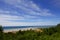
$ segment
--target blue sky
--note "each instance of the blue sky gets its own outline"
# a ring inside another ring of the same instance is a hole
[[[55,25],[59,23],[60,23],[60,0],[0,0],[0,25],[7,26],[20,26],[18,25],[22,26],[26,26],[39,25]]]

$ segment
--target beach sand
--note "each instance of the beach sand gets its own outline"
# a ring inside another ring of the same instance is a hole
[[[30,29],[35,30],[38,28],[19,28],[17,29],[6,29],[2,31],[5,33],[12,32],[16,32],[20,30],[23,31],[32,30]]]

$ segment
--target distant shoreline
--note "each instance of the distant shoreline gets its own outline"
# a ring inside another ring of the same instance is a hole
[[[35,30],[39,28],[48,28],[53,26],[35,26],[35,27],[27,26],[27,27],[26,26],[21,26],[22,27],[18,26],[17,28],[16,26],[13,27],[13,26],[4,27],[3,30],[4,33],[8,33],[8,32],[16,32],[20,30],[22,31],[26,31],[32,29],[32,30]],[[54,26],[53,27],[54,27]]]
[[[23,31],[32,30],[30,29],[34,30],[38,28],[18,28],[16,29],[4,29],[3,32],[5,33],[12,32],[16,32],[20,30]]]

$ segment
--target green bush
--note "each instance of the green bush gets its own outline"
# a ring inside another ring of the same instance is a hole
[[[44,29],[42,29],[43,30],[43,32],[37,32],[33,30],[22,31],[21,30],[15,33],[11,33],[10,31],[9,33],[3,33],[4,36],[2,37],[1,33],[2,34],[3,29],[2,29],[2,26],[0,27],[0,40],[3,40],[4,39],[4,40],[60,40],[60,24],[57,25],[57,26],[54,27],[50,27],[50,28],[44,28]],[[4,37],[4,38],[3,37]],[[3,38],[3,39],[2,39]]]

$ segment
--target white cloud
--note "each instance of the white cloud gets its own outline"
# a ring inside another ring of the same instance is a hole
[[[1,10],[0,8],[0,14],[6,13],[9,14],[11,12],[9,11]]]
[[[14,22],[4,21],[6,22],[1,22],[0,24],[4,26],[34,26],[45,25],[55,25],[57,23],[47,22]]]
[[[0,20],[7,20],[5,21],[12,20],[25,20],[23,19],[25,18],[16,16],[6,15],[0,15]]]
[[[12,11],[0,9],[0,16],[1,14],[5,14],[9,15],[14,14],[15,15],[19,13],[17,11],[13,11],[12,9]]]
[[[15,16],[7,15],[0,15],[0,25],[7,26],[29,26],[42,25],[52,25],[56,24],[50,21],[40,22],[42,21],[36,22],[20,22],[8,21],[9,20],[26,20],[22,17]],[[57,23],[58,23],[58,22],[57,21]]]
[[[43,9],[36,4],[31,0],[5,0],[5,2],[11,5],[13,5],[18,8],[23,10],[23,12],[24,12],[31,15],[35,15],[46,16],[52,16],[53,14],[49,11],[51,10],[47,11],[49,9],[45,10],[47,9]]]
[[[18,22],[13,22],[8,20],[25,20],[23,19],[25,18],[16,16],[6,15],[0,15],[0,25],[6,26],[5,25],[7,26],[8,25],[12,26],[10,25],[14,26],[12,25],[18,25]]]
[[[26,21],[29,21],[27,19],[30,19],[33,20],[32,18],[38,18],[38,14],[39,16],[53,16],[53,14],[50,12],[50,10],[47,9],[42,9],[42,8],[40,8],[40,7],[32,1],[31,0],[6,0],[4,2],[9,4],[15,6],[16,8],[22,9],[23,13],[27,13],[23,15],[23,16],[21,15],[21,16],[18,16],[19,14],[22,14],[18,12],[18,10],[15,11],[14,10],[8,11],[8,10],[0,10],[0,24],[4,26],[9,26],[10,25],[10,26],[18,26],[18,25],[20,26],[21,24],[22,26],[26,26],[26,25],[29,26],[30,25],[31,26],[31,25],[49,25],[49,24],[53,24],[49,22],[41,22],[41,21],[38,22],[14,22],[14,21],[18,21],[18,20],[26,20]],[[11,20],[11,21],[8,21]],[[37,20],[38,21],[38,19]],[[12,20],[14,20],[12,21]],[[13,15],[12,15],[13,14]],[[35,20],[35,19],[34,19]],[[39,19],[40,20],[40,19]]]
[[[39,25],[50,25],[48,24],[53,25],[53,23],[51,22],[40,22],[42,21],[36,22],[20,22],[8,21],[9,20],[26,20],[22,17],[15,16],[7,15],[0,15],[0,25],[7,26],[30,26],[34,25],[32,26]],[[28,17],[29,17],[29,16],[28,15]]]

